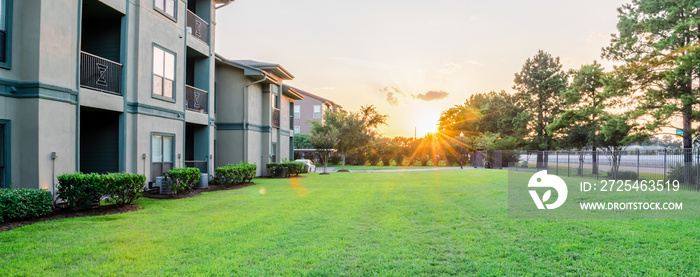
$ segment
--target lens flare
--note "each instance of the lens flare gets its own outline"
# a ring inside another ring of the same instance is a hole
[[[257,192],[261,195],[265,195],[267,193],[265,188],[259,188],[261,189]]]

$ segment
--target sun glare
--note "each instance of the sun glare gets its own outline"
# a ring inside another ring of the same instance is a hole
[[[420,113],[416,115],[418,117],[414,120],[415,124],[415,132],[417,137],[422,137],[429,133],[433,133],[437,132],[438,125],[439,114],[432,114],[425,112],[427,113]]]

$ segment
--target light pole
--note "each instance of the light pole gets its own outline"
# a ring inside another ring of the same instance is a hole
[[[462,132],[461,131],[459,136],[460,138],[460,169],[463,169],[463,151],[464,147],[463,144],[464,133]]]

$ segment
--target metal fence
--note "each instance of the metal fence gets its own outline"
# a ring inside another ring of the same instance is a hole
[[[651,150],[609,151],[602,150],[594,151],[516,151],[510,150],[488,151],[476,151],[471,158],[472,166],[523,171],[548,170],[548,174],[573,177],[577,176],[601,179],[630,180],[650,180],[668,182],[678,182],[683,189],[700,190],[700,151],[696,149],[668,149],[656,151]]]

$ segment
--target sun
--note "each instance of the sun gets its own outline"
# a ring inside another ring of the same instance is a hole
[[[439,113],[420,112],[422,113],[417,114],[414,121],[415,125],[415,132],[417,137],[422,137],[429,133],[433,133],[437,132],[438,127]]]

